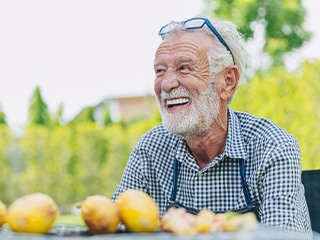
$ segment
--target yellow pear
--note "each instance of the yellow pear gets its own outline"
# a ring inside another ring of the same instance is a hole
[[[81,205],[81,215],[90,232],[96,234],[113,233],[117,231],[118,226],[120,222],[120,219],[117,207],[115,205],[111,200],[104,196],[100,195],[94,195],[86,198]]]
[[[8,224],[11,230],[15,232],[34,233],[47,233],[52,226],[56,218],[58,210],[57,206],[53,199],[49,196],[45,194],[39,193],[34,193],[27,195],[23,196],[17,199],[9,206],[8,213]]]
[[[6,206],[0,199],[0,229],[5,222],[6,224],[7,218],[7,213]]]
[[[119,210],[121,220],[129,231],[134,232],[153,232],[158,230],[160,222],[160,211],[158,206],[152,197],[150,197],[147,193],[137,190],[130,189],[122,193],[117,199],[116,204]]]

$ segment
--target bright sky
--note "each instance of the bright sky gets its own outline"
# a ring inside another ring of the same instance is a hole
[[[95,0],[0,0],[0,107],[4,112],[10,125],[15,128],[23,126],[26,122],[30,98],[36,86],[40,86],[43,97],[51,112],[55,112],[60,103],[64,103],[64,117],[68,120],[73,117],[85,106],[96,104],[108,97],[152,93],[154,75],[152,65],[155,50],[161,39],[157,36],[159,28],[171,20],[183,20],[198,15],[203,8],[203,0],[163,0],[159,1],[143,0],[127,0],[117,1]],[[304,0],[309,14],[307,21],[307,28],[312,31],[316,31],[320,18],[320,2],[316,0]],[[319,45],[320,37],[318,32],[315,37],[299,57],[307,56],[320,57],[320,50]]]

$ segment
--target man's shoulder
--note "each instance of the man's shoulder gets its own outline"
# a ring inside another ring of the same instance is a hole
[[[178,140],[180,137],[168,131],[164,128],[162,124],[159,125],[154,127],[147,131],[140,139],[138,143],[138,147],[147,147],[145,146],[151,147],[155,147],[159,148],[163,145],[170,144],[170,142],[174,142]]]
[[[256,116],[249,113],[237,111],[233,111],[233,113],[239,121],[241,131],[244,137],[248,140],[252,138],[262,138],[268,140],[277,142],[292,141],[296,141],[293,135],[269,119],[261,117]]]

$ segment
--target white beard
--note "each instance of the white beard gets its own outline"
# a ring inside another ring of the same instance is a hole
[[[161,107],[160,101],[158,98],[158,103],[160,107],[162,121],[164,128],[173,133],[181,135],[185,137],[197,136],[202,134],[207,131],[217,118],[219,117],[220,103],[215,90],[213,84],[209,84],[208,90],[200,94],[198,100],[193,100],[190,106],[174,113],[170,113],[163,107]],[[174,90],[169,93],[161,92],[161,99],[167,98],[178,97],[182,96],[191,98],[191,94],[184,88],[180,86],[179,88]]]

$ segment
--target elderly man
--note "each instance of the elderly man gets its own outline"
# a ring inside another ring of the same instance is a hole
[[[299,147],[294,137],[278,126],[266,119],[256,117],[247,113],[233,111],[228,106],[237,88],[240,79],[244,72],[245,58],[245,44],[235,25],[229,22],[216,20],[211,22],[204,18],[193,18],[182,22],[172,22],[162,27],[159,33],[163,40],[156,52],[154,63],[155,79],[154,88],[162,118],[162,124],[150,130],[142,137],[130,156],[121,181],[113,197],[114,201],[125,189],[138,189],[144,191],[154,198],[163,214],[169,206],[185,207],[189,212],[195,213],[204,208],[217,212],[233,211],[242,212],[254,212],[262,223],[311,234],[309,215],[300,178],[301,172]]]

